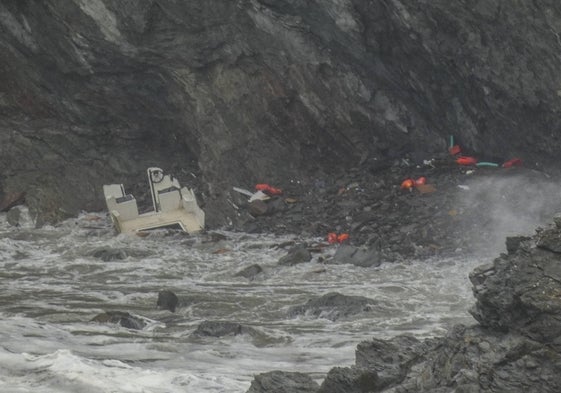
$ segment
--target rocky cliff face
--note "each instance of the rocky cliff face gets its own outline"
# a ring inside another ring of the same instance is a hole
[[[144,185],[144,169],[153,164],[174,173],[180,180],[196,187],[207,210],[209,225],[221,225],[236,216],[228,200],[232,185],[249,186],[256,182],[310,181],[314,178],[360,165],[367,166],[406,157],[418,161],[446,148],[449,135],[454,135],[464,148],[482,158],[500,161],[517,155],[533,166],[547,167],[554,164],[560,126],[561,92],[560,57],[561,5],[554,1],[531,2],[420,0],[218,0],[212,1],[130,0],[4,0],[0,5],[0,186],[4,193],[26,191],[28,204],[48,222],[80,211],[103,209],[101,184],[119,181],[137,188]]]

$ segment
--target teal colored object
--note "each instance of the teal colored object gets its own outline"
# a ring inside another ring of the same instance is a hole
[[[479,162],[475,165],[478,166],[483,166],[494,167],[498,167],[499,165],[497,163],[487,162]]]
[[[451,134],[450,139],[450,144],[449,146],[450,148],[454,146],[454,138]]]

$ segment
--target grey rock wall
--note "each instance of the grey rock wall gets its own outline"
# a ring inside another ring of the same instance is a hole
[[[405,157],[420,160],[446,148],[449,135],[454,135],[467,152],[498,161],[520,155],[529,165],[545,168],[554,165],[560,125],[561,94],[560,57],[561,5],[553,0],[536,2],[487,0],[463,2],[443,0],[228,0],[202,1],[141,0],[3,0],[0,7],[0,188],[3,193],[27,191],[27,202],[43,221],[54,221],[82,210],[103,210],[101,184],[122,181],[141,194],[146,166],[158,165],[196,188],[211,226],[230,222],[236,215],[228,202],[232,185],[248,187],[257,182],[282,182],[342,171],[359,163]]]

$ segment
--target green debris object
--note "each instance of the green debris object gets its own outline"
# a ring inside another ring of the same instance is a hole
[[[475,165],[478,166],[483,166],[494,167],[498,167],[499,165],[497,163],[487,162],[479,162]]]

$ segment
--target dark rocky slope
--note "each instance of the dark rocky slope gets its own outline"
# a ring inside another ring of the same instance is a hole
[[[51,222],[83,210],[103,210],[101,185],[106,182],[125,182],[138,197],[144,185],[144,168],[157,164],[197,189],[211,228],[237,221],[231,186],[246,186],[265,181],[287,188],[291,180],[313,184],[314,179],[355,170],[376,169],[407,157],[416,163],[446,149],[449,134],[455,135],[466,151],[475,153],[482,159],[499,161],[519,155],[531,169],[555,167],[560,123],[559,31],[561,27],[561,4],[555,1],[511,2],[496,0],[466,2],[402,0],[334,0],[319,2],[304,0],[235,0],[198,1],[146,0],[129,1],[109,0],[5,0],[0,3],[0,187],[4,194],[26,191],[28,205],[39,214],[39,222]]]
[[[399,336],[389,340],[375,339],[360,343],[357,348],[355,366],[347,368],[335,367],[328,374],[320,387],[314,389],[310,379],[303,375],[298,378],[292,373],[287,373],[284,381],[280,372],[258,375],[248,392],[263,393],[310,391],[320,393],[373,393],[377,392],[398,393],[455,393],[496,392],[513,393],[526,392],[555,393],[561,390],[561,216],[555,216],[556,225],[538,229],[533,237],[520,237],[508,240],[510,253],[501,255],[490,264],[479,267],[470,275],[476,302],[471,312],[479,324],[472,326],[456,326],[444,337],[420,341],[411,336]]]

